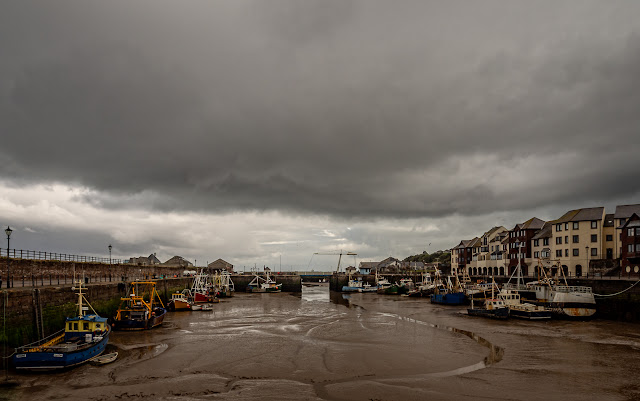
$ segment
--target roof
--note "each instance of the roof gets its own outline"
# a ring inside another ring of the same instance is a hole
[[[485,233],[483,236],[489,237],[495,233],[500,229],[502,228],[504,230],[505,228],[501,226],[495,226]]]
[[[545,224],[542,229],[541,229],[531,238],[534,240],[544,238],[551,238],[552,236],[552,224],[550,223],[545,223]]]
[[[640,215],[640,204],[637,204],[633,205],[620,205],[616,207],[616,212],[615,210],[614,218],[618,219],[623,218],[629,218],[633,213]]]
[[[469,247],[473,247],[480,246],[482,243],[481,239],[477,237],[469,241],[469,244],[466,246]]]
[[[627,220],[624,225],[623,225],[617,228],[622,229],[636,227],[640,227],[640,217],[637,213],[633,213]]]
[[[369,269],[373,268],[378,265],[379,262],[360,262],[359,264],[359,268],[362,269]]]
[[[561,217],[558,219],[551,222],[554,224],[569,222],[601,220],[604,212],[604,207],[597,207],[593,208],[586,208],[571,210],[567,212]]]
[[[542,220],[535,217],[533,217],[520,225],[519,229],[540,229],[544,226],[545,222],[545,221]]]

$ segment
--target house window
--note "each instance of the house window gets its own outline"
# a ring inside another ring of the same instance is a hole
[[[592,234],[591,237],[591,242],[597,242],[597,234]]]
[[[573,243],[579,243],[579,235],[573,235],[572,239]]]
[[[634,233],[634,228],[628,228],[627,236],[628,234],[628,236],[632,236],[636,235]]]
[[[573,222],[573,227],[572,227],[575,231],[575,229],[579,229],[579,222]]]
[[[543,241],[543,246],[548,246],[549,244],[549,238],[544,238]]]
[[[74,323],[73,331],[74,330],[76,330],[77,332],[78,328],[78,323]]]
[[[565,236],[565,244],[568,244],[569,242],[569,236]]]
[[[634,246],[633,244],[629,244],[628,247],[628,251],[629,253],[634,252]]]
[[[69,327],[68,330],[72,330],[73,324],[71,323],[69,323]]]
[[[562,230],[562,224],[560,223],[556,225],[556,230],[557,232],[561,232]]]
[[[606,241],[613,241],[613,235],[606,235]]]
[[[565,223],[565,228],[564,226],[565,230],[566,230],[570,229],[568,227],[568,223]]]
[[[569,255],[569,250],[567,249],[565,249],[565,257],[568,257]]]
[[[89,331],[89,323],[83,323],[83,330],[87,331],[88,329]]]
[[[556,250],[556,257],[562,257],[562,250]]]
[[[620,219],[619,221],[619,225],[621,226],[625,224],[625,219]]]
[[[579,249],[574,249],[572,250],[573,256],[579,256]]]
[[[562,237],[556,237],[556,244],[562,244]]]
[[[636,252],[640,252],[640,244],[636,244],[635,246],[636,250]]]
[[[534,258],[539,258],[539,252],[537,251],[535,252],[534,253]]]
[[[591,256],[596,256],[598,255],[597,250],[597,248],[591,248]]]
[[[534,246],[539,246],[539,241],[540,240],[536,239],[534,241]]]
[[[592,229],[596,229],[598,227],[597,224],[597,220],[593,221],[591,221],[591,227]]]

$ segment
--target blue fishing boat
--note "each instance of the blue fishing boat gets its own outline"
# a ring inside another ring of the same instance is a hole
[[[462,305],[467,303],[466,295],[462,292],[450,292],[452,293],[445,292],[443,293],[442,292],[435,294],[431,294],[430,298],[431,302],[436,304],[455,305]]]
[[[436,279],[434,293],[430,295],[430,303],[450,305],[461,305],[467,303],[467,298],[458,280],[457,276],[454,276],[454,280],[452,282],[451,277],[447,277],[446,283],[442,281],[438,273],[436,273]]]
[[[156,283],[152,281],[136,281],[131,283],[130,292],[130,297],[121,298],[121,303],[116,313],[113,323],[114,330],[144,330],[151,329],[162,324],[167,311],[162,302],[155,288]]]
[[[106,347],[111,329],[106,318],[100,317],[91,306],[82,293],[82,283],[79,281],[78,294],[78,315],[66,319],[64,329],[40,341],[17,348],[12,358],[12,363],[17,370],[29,370],[33,371],[44,370],[55,370],[73,367],[88,361],[102,354]],[[90,307],[94,314],[84,314]],[[84,300],[88,306],[84,306]]]

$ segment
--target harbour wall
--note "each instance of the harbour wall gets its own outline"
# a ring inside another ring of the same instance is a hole
[[[0,333],[0,343],[7,341],[8,347],[12,349],[17,346],[38,340],[40,338],[49,336],[62,328],[66,317],[77,315],[77,295],[70,284],[65,286],[50,286],[34,288],[17,288],[0,291],[0,312],[3,318],[3,329]],[[118,283],[103,283],[86,286],[85,296],[99,315],[107,317],[113,316],[120,303],[120,298],[126,295],[127,287],[124,282]],[[156,289],[165,303],[172,292],[181,290],[190,285],[192,280],[187,278],[156,280]],[[38,315],[43,317],[37,320]]]
[[[640,284],[636,285],[629,289],[633,284],[637,282],[635,279],[630,280],[619,279],[602,278],[598,279],[567,279],[567,284],[571,286],[584,286],[591,287],[594,294],[606,296],[596,296],[597,313],[597,317],[602,319],[622,321],[640,323]],[[331,275],[329,288],[333,291],[341,291],[342,287],[348,283],[348,277],[345,273]],[[402,278],[411,278],[415,283],[423,280],[419,274],[415,275],[407,274],[409,275],[383,275],[391,283],[398,281]],[[355,275],[354,273],[353,278],[361,278],[365,282],[375,286],[375,275]],[[501,284],[508,281],[508,277],[495,277],[496,283]],[[472,281],[483,279],[483,277],[471,277]],[[621,292],[621,294],[613,296],[607,296]],[[531,277],[525,281],[533,281]]]
[[[302,290],[302,283],[300,275],[294,275],[278,274],[270,274],[270,277],[277,283],[282,283],[282,292],[293,292],[300,293]],[[240,292],[244,292],[248,284],[252,281],[255,276],[251,275],[231,275],[231,278],[234,283],[235,291]]]
[[[109,264],[93,262],[75,262],[51,260],[10,259],[10,269],[13,287],[69,284],[73,282],[74,273],[77,277],[85,277],[88,282],[108,282],[127,281],[137,279],[144,279],[156,277],[181,277],[184,267],[155,265],[149,266],[141,266],[130,264]],[[0,260],[0,279],[6,288],[7,270],[6,257]]]
[[[77,312],[76,304],[77,298],[76,292],[72,288],[72,282],[73,272],[66,284],[56,285],[56,279],[52,285],[48,285],[48,275],[44,286],[40,286],[40,280],[37,287],[14,288],[0,290],[0,313],[2,318],[3,328],[0,332],[0,345],[5,341],[10,349],[48,336],[59,330],[63,325],[65,318],[69,316],[74,316]],[[107,317],[113,316],[120,303],[120,298],[126,296],[127,284],[115,278],[113,282],[90,282],[86,287],[86,297],[99,315]],[[172,293],[191,287],[193,278],[189,277],[156,280],[156,289],[165,304],[169,300]],[[301,281],[300,276],[288,275],[272,275],[275,281],[283,284],[282,291],[287,292],[301,292]],[[243,292],[254,276],[245,275],[232,275],[236,291]],[[39,327],[37,316],[42,315]],[[92,271],[94,279],[98,276]],[[157,269],[156,274],[162,271]]]

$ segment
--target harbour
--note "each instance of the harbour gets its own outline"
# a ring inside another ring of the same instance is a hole
[[[252,294],[239,292],[231,299],[223,299],[211,313],[193,312],[169,312],[161,327],[139,332],[112,332],[106,351],[119,353],[117,361],[103,366],[83,365],[71,370],[46,374],[14,374],[19,386],[9,390],[3,389],[3,399],[14,400],[67,398],[72,399],[261,399],[355,400],[438,399],[584,399],[584,393],[602,400],[628,400],[640,395],[635,373],[640,366],[636,357],[640,346],[636,324],[595,319],[586,323],[555,320],[540,322],[513,320],[505,322],[467,316],[466,307],[436,305],[419,298],[330,291],[327,285],[303,286],[301,293]]]

